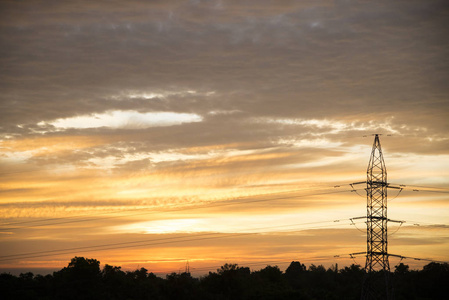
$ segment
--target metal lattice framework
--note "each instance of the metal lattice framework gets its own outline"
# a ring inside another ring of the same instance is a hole
[[[366,192],[367,190],[367,246],[366,271],[369,272],[381,270],[386,271],[390,271],[388,256],[387,225],[388,221],[387,216],[387,173],[378,134],[376,134],[367,171]]]
[[[376,133],[367,172],[366,190],[367,192],[367,214],[366,218],[367,230],[367,240],[366,263],[365,267],[366,275],[362,291],[362,299],[391,299],[389,273],[390,271],[388,249],[387,228],[388,219],[387,216],[387,190],[388,186],[387,179],[387,173],[378,134]]]

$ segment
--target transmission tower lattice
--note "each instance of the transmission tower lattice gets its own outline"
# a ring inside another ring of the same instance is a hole
[[[367,214],[366,218],[367,230],[367,241],[366,262],[365,266],[366,276],[362,289],[362,300],[375,299],[391,299],[391,285],[389,276],[390,272],[388,248],[387,229],[388,218],[387,217],[387,190],[388,186],[387,179],[387,172],[383,156],[378,134],[375,134],[375,138],[367,171],[366,192],[367,190]]]

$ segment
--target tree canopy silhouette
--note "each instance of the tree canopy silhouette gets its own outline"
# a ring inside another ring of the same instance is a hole
[[[42,276],[27,272],[16,276],[6,273],[0,274],[0,287],[2,299],[111,299],[242,299],[302,299],[306,300],[317,299],[359,299],[364,271],[359,265],[351,265],[340,269],[335,265],[327,269],[321,265],[311,265],[307,267],[298,261],[293,261],[284,272],[277,266],[267,266],[259,270],[252,271],[247,267],[243,267],[236,264],[225,264],[218,269],[199,278],[192,277],[190,273],[170,273],[163,279],[143,268],[132,271],[124,271],[118,266],[105,265],[101,270],[99,260],[80,257],[73,257],[67,266],[51,275]],[[392,274],[396,300],[423,299],[444,299],[447,295],[447,288],[449,281],[449,265],[445,263],[430,263],[421,270],[410,270],[408,265],[400,263]]]

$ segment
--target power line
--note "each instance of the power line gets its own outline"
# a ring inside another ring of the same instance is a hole
[[[449,191],[441,191],[425,190],[419,190],[415,189],[412,191],[417,192],[423,192],[438,193],[449,194]]]
[[[65,254],[71,253],[72,251],[79,250],[90,252],[90,251],[109,250],[136,247],[174,243],[185,242],[200,240],[222,238],[246,235],[254,235],[266,233],[289,232],[293,231],[316,230],[316,229],[332,227],[336,223],[342,221],[350,220],[353,225],[354,223],[352,219],[340,219],[338,220],[333,220],[281,225],[246,229],[249,230],[261,230],[299,226],[315,225],[327,223],[331,223],[332,224],[321,226],[316,226],[304,229],[296,229],[279,231],[251,232],[235,233],[231,234],[221,233],[207,233],[199,234],[194,238],[188,239],[184,236],[178,237],[171,237],[155,239],[149,239],[134,241],[117,243],[113,243],[80,247],[69,248],[53,250],[16,254],[12,255],[0,256],[0,261],[6,261],[14,259],[20,259],[40,257]]]
[[[103,247],[117,245],[146,242],[151,241],[155,241],[171,239],[176,239],[181,238],[183,237],[174,237],[170,238],[152,239],[148,240],[148,239],[130,242],[114,243],[95,246],[90,246],[71,248],[59,250],[45,251],[37,252],[25,253],[26,255],[31,254],[35,254],[52,252],[70,250],[80,250],[88,248],[97,247]],[[269,229],[295,226],[299,226],[319,224],[332,222],[336,222],[334,221],[321,221],[319,222],[311,222],[295,224],[283,225],[273,226],[258,228],[251,228],[251,230]],[[0,258],[22,255],[23,254],[19,254],[17,255],[0,256]],[[207,233],[203,234],[199,234],[202,235],[221,234],[219,233]]]
[[[388,256],[392,257],[396,257],[402,259],[400,260],[407,259],[411,259],[419,261],[424,261],[440,263],[449,263],[448,261],[440,261],[432,259],[425,258],[421,258],[411,257],[399,255],[392,254],[388,254]],[[366,257],[366,252],[359,252],[355,253],[339,255],[333,257],[340,258],[343,256],[348,256],[351,258],[356,258],[358,254],[359,255],[364,254]]]
[[[391,183],[387,183],[387,187],[389,187],[388,185],[397,185],[399,190],[397,195],[391,199],[387,200],[390,201],[395,200],[404,189],[408,190],[412,189],[413,192],[421,192],[442,193],[449,193],[449,189],[445,188],[432,187],[426,186],[420,186],[410,185]],[[366,196],[361,195],[357,192],[359,191],[353,187],[353,183],[348,185],[352,188],[351,192],[354,192],[361,197],[365,198]],[[425,188],[425,190],[414,189],[417,187]],[[365,183],[363,182],[357,182],[360,183]]]
[[[112,247],[107,247],[103,245],[93,246],[87,246],[80,249],[86,252],[90,252],[100,250],[104,251],[105,250],[114,250],[118,249],[138,247],[152,245],[157,245],[174,243],[194,241],[212,239],[232,237],[250,235],[255,235],[259,233],[242,233],[238,234],[229,234],[221,236],[216,236],[197,238],[186,239],[177,241],[179,240],[151,243],[147,242],[136,245],[123,245],[127,243],[119,243],[119,245]],[[41,257],[56,255],[68,254],[72,253],[73,249],[61,250],[55,250],[46,252],[41,254],[35,255],[16,255],[16,257],[0,258],[0,261],[6,261],[14,259],[23,259]],[[128,242],[131,243],[137,243],[135,242]],[[180,238],[185,238],[184,236]],[[49,254],[48,252],[53,252]],[[216,233],[213,235],[217,235]]]
[[[449,229],[449,224],[439,224],[423,222],[413,221],[406,221],[413,224],[410,226],[420,226],[418,227],[424,226],[428,227]]]
[[[126,242],[97,245],[62,249],[43,251],[0,256],[0,261],[5,261],[15,259],[31,258],[55,255],[66,254],[71,253],[76,250],[88,251],[107,250],[128,248],[152,245],[156,245],[174,243],[209,239],[231,237],[247,235],[255,235],[265,233],[275,233],[273,232],[242,232],[238,233],[232,233],[228,234],[224,233],[210,233],[198,234],[195,238],[185,239],[185,236],[177,237],[172,237],[156,239],[147,239],[143,240]],[[327,223],[335,223],[336,220],[331,220],[327,221],[310,222],[294,224],[273,226],[246,229],[254,231],[285,227],[313,225]],[[312,227],[303,230],[307,230],[317,229]]]
[[[201,206],[186,207],[168,211],[162,210],[154,211],[154,207],[144,208],[129,209],[117,211],[102,212],[94,214],[81,215],[69,217],[48,218],[46,219],[26,221],[2,224],[1,226],[8,225],[15,225],[54,221],[63,220],[71,220],[69,221],[57,222],[24,226],[16,227],[3,227],[2,230],[12,230],[47,226],[82,222],[96,221],[99,219],[78,219],[88,217],[92,215],[95,217],[99,216],[133,211],[152,210],[151,214],[160,213],[174,212],[186,210],[233,205],[279,200],[291,198],[303,198],[301,197],[347,192],[347,191],[356,192],[360,197],[365,197],[357,193],[357,191],[351,184],[352,190],[338,191],[304,195],[300,195],[293,197],[255,200],[235,203],[224,203],[232,200],[233,199],[224,200],[219,203],[211,203],[207,205]],[[107,217],[101,219],[107,219],[120,218],[148,214],[146,213],[138,213],[136,214],[128,214],[124,215]],[[301,190],[294,190],[290,191],[268,194],[269,195],[289,193],[293,193]],[[435,191],[425,190],[428,192],[447,193],[443,191]],[[402,188],[395,197],[389,201],[393,200],[399,195],[402,190]],[[234,199],[245,199],[249,197],[239,197]],[[260,194],[259,196],[266,196],[267,194]],[[340,185],[335,185],[334,188],[340,187]]]
[[[75,217],[66,217],[47,219],[47,220],[67,220],[68,221],[55,222],[48,224],[40,224],[16,227],[10,227],[2,228],[2,230],[14,230],[19,229],[39,227],[56,225],[74,223],[94,221],[111,219],[142,215],[167,213],[199,209],[219,207],[229,206],[243,204],[266,202],[270,201],[290,199],[297,198],[301,198],[313,196],[317,196],[330,194],[343,193],[348,192],[348,190],[343,191],[335,191],[293,196],[272,198],[268,199],[259,199],[246,201],[234,202],[228,202],[233,200],[228,200],[221,201],[200,206],[192,206],[169,210],[162,210],[154,211],[154,208],[151,208],[152,210],[151,212],[141,212],[133,214],[129,214],[117,216],[112,216],[100,218],[90,219],[80,219],[68,220],[66,219],[77,218]],[[17,222],[15,223],[11,223],[6,225],[21,224],[21,222]],[[110,213],[100,213],[100,215],[107,215]],[[146,210],[150,209],[149,207],[141,210]],[[233,198],[236,199],[246,199],[244,198]],[[24,221],[26,222],[33,222],[35,221]],[[119,213],[118,211],[113,213]],[[136,209],[140,211],[141,209]]]
[[[439,187],[434,186],[420,185],[412,185],[408,184],[408,185],[403,184],[399,184],[393,183],[394,185],[398,185],[402,187],[410,187],[414,188],[412,187],[424,188],[438,190],[444,190],[449,191],[449,188]]]
[[[402,191],[406,189],[408,190],[413,189],[412,191],[415,192],[423,192],[423,193],[427,192],[432,193],[436,193],[449,194],[449,189],[448,191],[444,190],[433,190],[429,189],[421,190],[412,188],[414,187],[408,188],[404,185],[400,185],[400,187],[398,193],[392,198],[387,200],[390,202],[397,198],[401,193]],[[351,192],[354,192],[359,196],[363,198],[367,197],[358,193],[358,190],[354,188],[352,184],[350,184],[351,188],[352,188]]]
[[[430,259],[422,258],[410,257],[399,255],[390,254],[390,256],[401,258],[401,260],[406,259],[411,259],[421,261],[435,262],[437,263],[448,264],[449,262],[447,261],[441,261]]]
[[[401,228],[403,224],[411,224],[405,227],[411,227],[416,226],[423,227],[423,226],[427,227],[438,228],[449,229],[449,224],[428,223],[424,222],[414,221],[409,220],[397,221],[388,220],[396,223],[400,223],[400,224],[397,230],[389,235],[393,235],[395,233]],[[366,232],[358,228],[357,227],[353,220],[358,219],[362,219],[366,217],[359,217],[357,218],[350,218],[349,220],[351,221],[351,225],[355,226],[357,230],[364,233]],[[366,222],[367,221],[363,222],[366,223]]]
[[[77,215],[79,216],[64,217],[50,218],[38,220],[16,222],[10,223],[12,222],[1,224],[4,225],[16,225],[32,223],[58,220],[67,219],[80,218],[87,217],[93,215],[97,216],[100,215],[104,215],[117,213],[121,213],[125,211],[136,211],[154,209],[154,207],[151,207],[147,208],[138,208],[122,210],[118,211],[116,210],[91,214]],[[293,190],[289,191],[279,192],[274,193],[264,194],[254,195],[256,196],[260,196],[275,195],[279,194],[292,193],[300,191],[301,190]],[[241,196],[243,197],[238,197],[221,201],[221,202],[230,201],[237,199],[246,199],[250,197],[248,196]],[[171,207],[175,207],[177,206],[171,205],[168,206]],[[305,189],[308,190],[312,190],[310,189]],[[321,190],[323,189],[318,189]]]

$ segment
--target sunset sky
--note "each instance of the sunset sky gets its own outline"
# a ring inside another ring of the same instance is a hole
[[[343,266],[355,263],[365,266],[363,254],[351,259],[348,254],[367,250],[364,219],[349,219],[366,215],[366,186],[348,184],[364,180],[375,133],[381,134],[380,139],[388,172],[388,181],[404,190],[389,190],[388,218],[406,223],[389,223],[389,253],[412,257],[449,262],[449,2],[444,0],[368,1],[224,1],[37,1],[0,1],[0,272],[32,271],[41,273],[62,268],[75,256],[84,256],[128,270],[143,267],[156,274],[183,271],[187,261],[193,274],[207,273],[226,263],[236,263],[256,269],[272,264],[284,269],[293,259],[307,265]],[[429,261],[404,259],[413,268],[420,268]],[[391,257],[392,270],[400,259]]]

